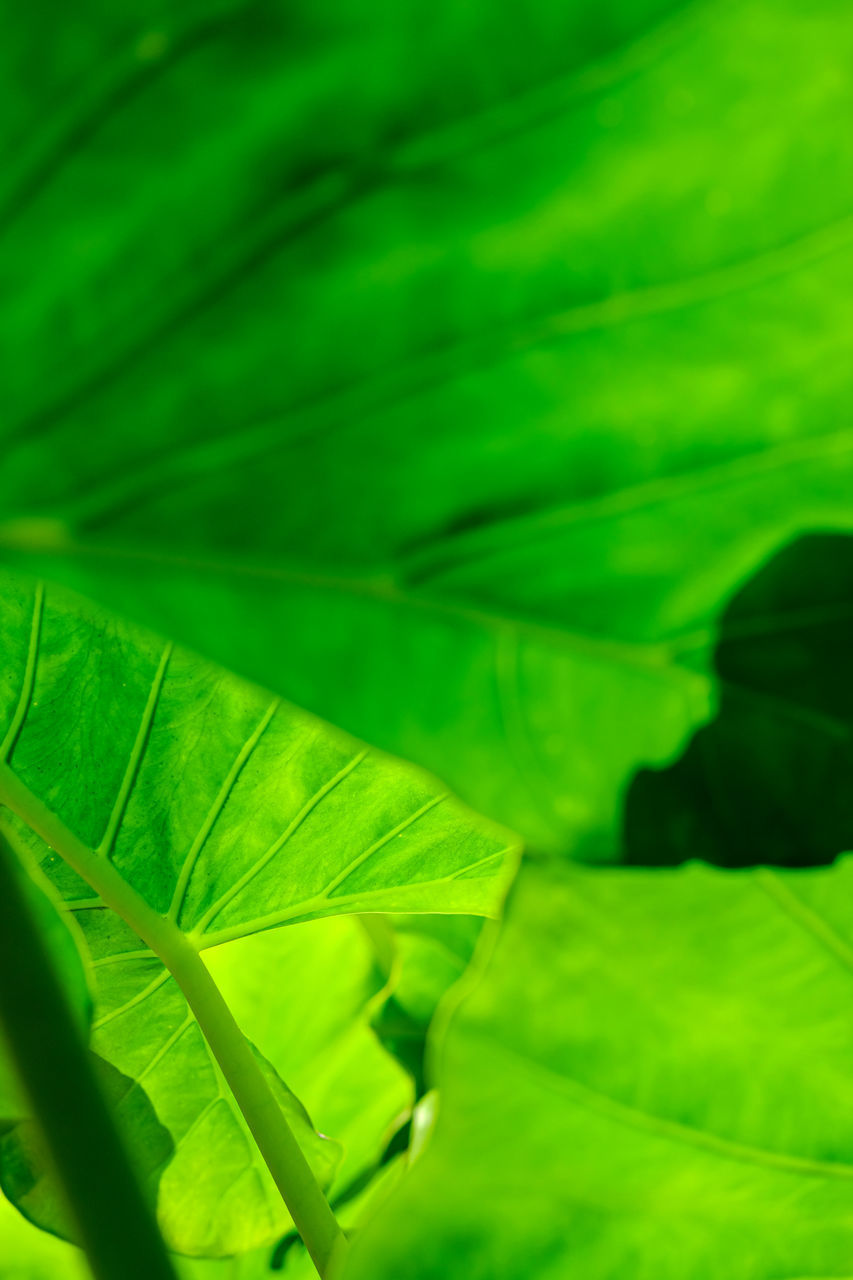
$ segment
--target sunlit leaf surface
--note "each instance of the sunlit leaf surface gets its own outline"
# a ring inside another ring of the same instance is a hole
[[[436,1276],[500,1280],[578,1276],[615,1280],[634,1275],[669,1280],[834,1275],[853,1252],[853,1135],[849,1062],[853,1046],[849,994],[853,947],[853,861],[847,858],[831,868],[801,873],[764,869],[737,875],[696,865],[677,871],[588,871],[528,866],[518,879],[505,928],[484,978],[455,1013],[440,1051],[441,1105],[434,1137],[405,1180],[354,1244],[346,1280],[382,1276],[429,1280]]]
[[[172,1140],[174,1151],[159,1175],[159,1212],[167,1242],[181,1252],[216,1255],[251,1248],[279,1236],[290,1221],[180,989],[162,963],[135,935],[131,911],[123,919],[104,907],[85,881],[25,825],[29,805],[42,803],[167,922],[166,927],[203,950],[288,922],[375,909],[497,911],[515,860],[513,840],[448,797],[432,779],[365,748],[274,697],[68,596],[6,581],[0,600],[0,707],[8,729],[2,748],[2,797],[20,816],[3,809],[2,820],[36,858],[83,929],[98,982],[93,1045],[101,1056],[144,1089]],[[330,1182],[339,1157],[337,1145],[316,1136],[299,1102],[268,1066],[274,1090],[323,1182]],[[302,982],[302,1000],[312,1000],[311,984],[282,968],[279,982]],[[377,1134],[362,1135],[361,1142],[378,1144],[392,1117],[386,1114]]]
[[[373,1011],[385,998],[388,981],[375,963],[373,946],[359,919],[342,917],[262,933],[207,953],[208,965],[239,1024],[304,1102],[317,1126],[342,1144],[344,1156],[329,1193],[333,1201],[359,1178],[374,1170],[396,1128],[407,1120],[414,1102],[412,1080],[382,1048],[369,1026]]]
[[[3,383],[0,556],[6,564],[76,588],[114,613],[65,612],[49,587],[31,697],[21,703],[34,610],[30,588],[2,584],[0,692],[7,702],[14,773],[198,944],[246,949],[221,966],[285,1105],[301,1115],[283,1080],[338,1125],[347,1150],[334,1189],[375,1163],[403,1091],[396,1066],[369,1038],[368,1019],[424,1089],[424,1038],[430,1024],[442,1102],[434,1139],[352,1255],[354,1280],[828,1280],[852,1269],[848,861],[808,872],[558,872],[539,859],[526,869],[488,975],[440,1035],[477,931],[466,917],[496,913],[506,884],[505,841],[441,795],[439,785],[325,729],[290,702],[422,767],[541,854],[615,863],[831,864],[853,841],[850,789],[849,570],[838,536],[853,529],[853,75],[853,9],[841,0],[530,0],[525,5],[423,0],[134,0],[22,9],[6,0],[0,56],[0,268]],[[83,923],[97,966],[96,1048],[146,1090],[177,1151],[160,1179],[161,1216],[171,1243],[217,1253],[272,1239],[286,1230],[177,988],[37,842],[30,845]],[[296,964],[297,941],[243,936],[300,920],[299,930],[336,930],[341,966],[311,1040],[309,983],[275,1026],[256,996],[274,952]],[[390,961],[374,921],[382,1000],[352,922],[312,919],[339,912],[457,912],[425,928],[390,922]],[[274,692],[266,695],[177,648],[168,655],[125,617]],[[271,1260],[263,1250],[231,1269],[253,1279]],[[337,1072],[350,1063],[351,1111]]]

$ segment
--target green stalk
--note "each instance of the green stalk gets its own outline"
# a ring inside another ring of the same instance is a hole
[[[175,1280],[175,1274],[92,1071],[85,1041],[70,1011],[58,974],[44,944],[24,888],[14,852],[0,833],[0,1019],[23,1090],[42,1133],[67,1206],[96,1280]]]
[[[209,972],[195,949],[187,942],[185,957],[174,957],[171,969],[201,1027],[320,1276],[327,1276],[334,1258],[343,1257],[345,1239],[335,1217],[276,1100],[268,1081]]]
[[[8,806],[87,882],[107,906],[116,912],[163,962],[181,988],[255,1140],[321,1278],[327,1276],[333,1259],[340,1260],[346,1246],[345,1237],[275,1098],[268,1081],[208,971],[196,946],[173,921],[159,914],[130,886],[108,860],[83,843],[59,818],[20,781],[7,764],[0,765],[0,802]]]

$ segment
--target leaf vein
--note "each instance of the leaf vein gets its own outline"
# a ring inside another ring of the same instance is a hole
[[[625,1103],[507,1045],[487,1036],[489,1047],[520,1063],[530,1072],[568,1096],[582,1108],[602,1114],[610,1119],[654,1134],[670,1141],[699,1148],[724,1159],[768,1168],[801,1176],[853,1180],[853,1165],[807,1158],[741,1143],[643,1110],[638,1107]]]
[[[153,679],[137,733],[120,787],[102,839],[96,852],[109,859],[112,854],[115,840],[143,759],[165,679],[168,665],[173,649],[172,644],[166,644]]]
[[[40,647],[44,608],[45,589],[43,582],[36,585],[29,642],[21,693],[17,707],[11,723],[0,747],[0,759],[5,763],[9,762],[19,737],[32,702]]]
[[[423,816],[448,798],[448,793],[442,793],[432,798],[374,842],[369,848],[360,854],[337,875],[323,891],[323,897],[330,898],[335,895],[336,889],[342,884],[361,866],[394,838],[408,829]]]
[[[118,379],[165,336],[178,332],[209,306],[220,300],[252,271],[323,221],[339,214],[395,177],[395,155],[367,171],[359,154],[321,173],[311,184],[307,201],[303,183],[273,218],[265,220],[258,229],[251,225],[226,266],[208,272],[189,294],[156,316],[153,323],[130,335],[110,357],[58,397],[21,421],[7,435],[7,442],[17,442],[50,432],[64,417],[102,387]],[[556,103],[556,112],[573,108],[574,100],[615,85],[624,77],[653,64],[658,52],[678,32],[685,17],[704,7],[704,0],[688,0],[682,9],[587,66],[574,68],[551,81],[550,86],[568,85],[569,93]],[[507,134],[507,125],[489,135],[489,122],[508,108],[520,115],[532,105],[530,120],[509,121],[509,134],[538,124],[542,118],[541,87],[536,88],[452,121],[449,128],[421,131],[401,141],[398,164],[402,176],[435,166],[436,156],[429,157],[429,141],[450,137],[451,142],[468,119],[486,122],[485,139],[474,139],[463,146],[462,155]],[[405,163],[405,149],[426,144],[427,163]],[[612,62],[615,69],[608,74],[608,64]],[[556,113],[546,108],[545,116]]]
[[[166,983],[171,976],[169,969],[163,968],[162,972],[150,983],[123,1004],[94,1020],[92,1024],[93,1031],[97,1031],[136,1007]],[[152,960],[156,958],[152,952]]]
[[[274,716],[280,704],[280,699],[276,698],[271,703],[258,724],[239,752],[223,782],[211,807],[184,860],[175,888],[167,917],[175,922],[179,918],[185,900],[191,877],[198,858],[242,771]]]
[[[161,1045],[145,1067],[134,1076],[135,1084],[140,1085],[143,1081],[159,1064],[175,1046],[186,1031],[195,1023],[192,1015],[188,1014],[166,1041]]]
[[[847,969],[853,972],[853,950],[818,913],[811,908],[770,867],[760,867],[752,873],[753,879],[786,914]]]
[[[195,935],[202,935],[209,925],[264,869],[286,844],[290,838],[322,801],[351,773],[359,766],[370,752],[365,748],[354,756],[306,802],[282,834],[251,867],[230,886],[208,909],[198,923],[194,931]]]

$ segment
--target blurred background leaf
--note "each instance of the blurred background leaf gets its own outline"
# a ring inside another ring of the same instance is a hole
[[[370,1015],[386,995],[387,980],[375,965],[373,947],[356,917],[343,917],[266,932],[210,951],[206,962],[240,1026],[306,1106],[318,1128],[341,1143],[345,1155],[328,1193],[333,1201],[361,1177],[374,1172],[394,1131],[408,1120],[414,1102],[413,1083],[406,1073],[382,1048],[370,1029]]]
[[[82,936],[73,921],[61,909],[60,901],[46,878],[34,866],[28,866],[23,860],[11,868],[17,873],[21,887],[40,932],[47,953],[62,981],[69,1009],[81,1029],[88,1028],[92,1012],[88,965]],[[27,1118],[30,1106],[23,1097],[6,1045],[4,1029],[0,1024],[0,1123]]]
[[[482,918],[450,915],[415,916],[396,915],[387,917],[396,955],[395,977],[387,998],[376,1011],[372,1025],[385,1047],[397,1057],[414,1079],[419,1097],[428,1085],[425,1059],[427,1033],[433,1017],[446,994],[463,975],[471,961],[483,924]]]
[[[82,1254],[77,1248],[39,1230],[29,1223],[0,1194],[0,1238],[3,1250],[3,1280],[89,1280],[90,1274]]]
[[[134,2],[8,19],[0,134],[9,149],[0,243],[5,375],[0,537],[7,559],[61,579],[254,677],[373,742],[434,769],[476,807],[518,829],[537,848],[611,859],[617,847],[622,794],[635,767],[665,762],[714,708],[715,685],[694,644],[741,581],[797,529],[850,526],[853,437],[847,424],[853,329],[853,225],[850,189],[853,14],[841,1],[701,5],[629,0],[450,5],[330,0],[185,7]]]
[[[524,866],[512,894],[503,931],[485,971],[445,1026],[433,1032],[440,1100],[435,1133],[408,1176],[354,1241],[345,1280],[385,1277],[514,1280],[583,1276],[603,1280],[642,1275],[664,1280],[840,1275],[853,1250],[850,1204],[853,1160],[849,1065],[853,1036],[849,1013],[850,966],[853,962],[853,860],[818,870],[731,872],[701,866],[665,871],[570,868],[566,863]]]

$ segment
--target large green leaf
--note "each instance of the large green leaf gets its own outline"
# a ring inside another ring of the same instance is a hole
[[[376,743],[433,768],[466,798],[544,847],[611,856],[621,791],[636,763],[666,760],[713,705],[713,685],[691,666],[725,596],[785,537],[814,523],[849,525],[853,448],[848,419],[853,322],[851,189],[853,12],[845,1],[680,5],[668,0],[533,0],[528,5],[294,0],[167,11],[152,2],[50,14],[52,59],[44,59],[41,11],[9,9],[5,95],[0,132],[9,149],[0,269],[9,299],[0,333],[6,354],[0,536],[7,557],[67,581],[244,672]]]
[[[421,773],[368,750],[316,720],[234,677],[64,594],[4,580],[0,594],[0,716],[7,727],[0,776],[2,820],[36,859],[83,928],[97,981],[94,1047],[101,1056],[145,1090],[175,1147],[159,1181],[159,1215],[168,1244],[181,1251],[216,1255],[251,1248],[279,1236],[290,1222],[182,992],[166,966],[174,947],[204,971],[197,953],[280,924],[376,909],[496,913],[516,858],[512,838],[469,813]],[[315,1135],[300,1105],[268,1064],[261,1064],[320,1178],[329,1181],[338,1156],[334,1145]],[[107,908],[67,859],[118,905],[119,914]],[[153,940],[157,955],[140,941],[139,932]],[[294,973],[279,980],[305,982]]]
[[[316,1271],[311,1259],[298,1236],[291,1236],[284,1242],[285,1248],[255,1251],[229,1260],[180,1260],[180,1275],[187,1280],[275,1280],[316,1280]],[[357,1231],[372,1217],[401,1177],[406,1165],[406,1157],[401,1155],[382,1167],[377,1176],[357,1195],[337,1207],[337,1217],[348,1235]]]
[[[383,1043],[406,1067],[416,1081],[419,1095],[425,1090],[425,1056],[428,1031],[437,1009],[447,993],[462,976],[471,960],[482,926],[482,918],[442,915],[421,916],[396,916],[384,922],[395,956],[395,978],[386,1000],[376,1014],[374,1026]]]
[[[468,1280],[626,1280],[763,1280],[843,1275],[853,1256],[853,1025],[849,1016],[853,939],[853,857],[822,870],[729,872],[694,865],[675,871],[590,871],[530,865],[522,871],[488,973],[458,1008],[437,1051],[442,1103],[433,1140],[410,1174],[354,1244],[345,1280],[461,1278]]]

